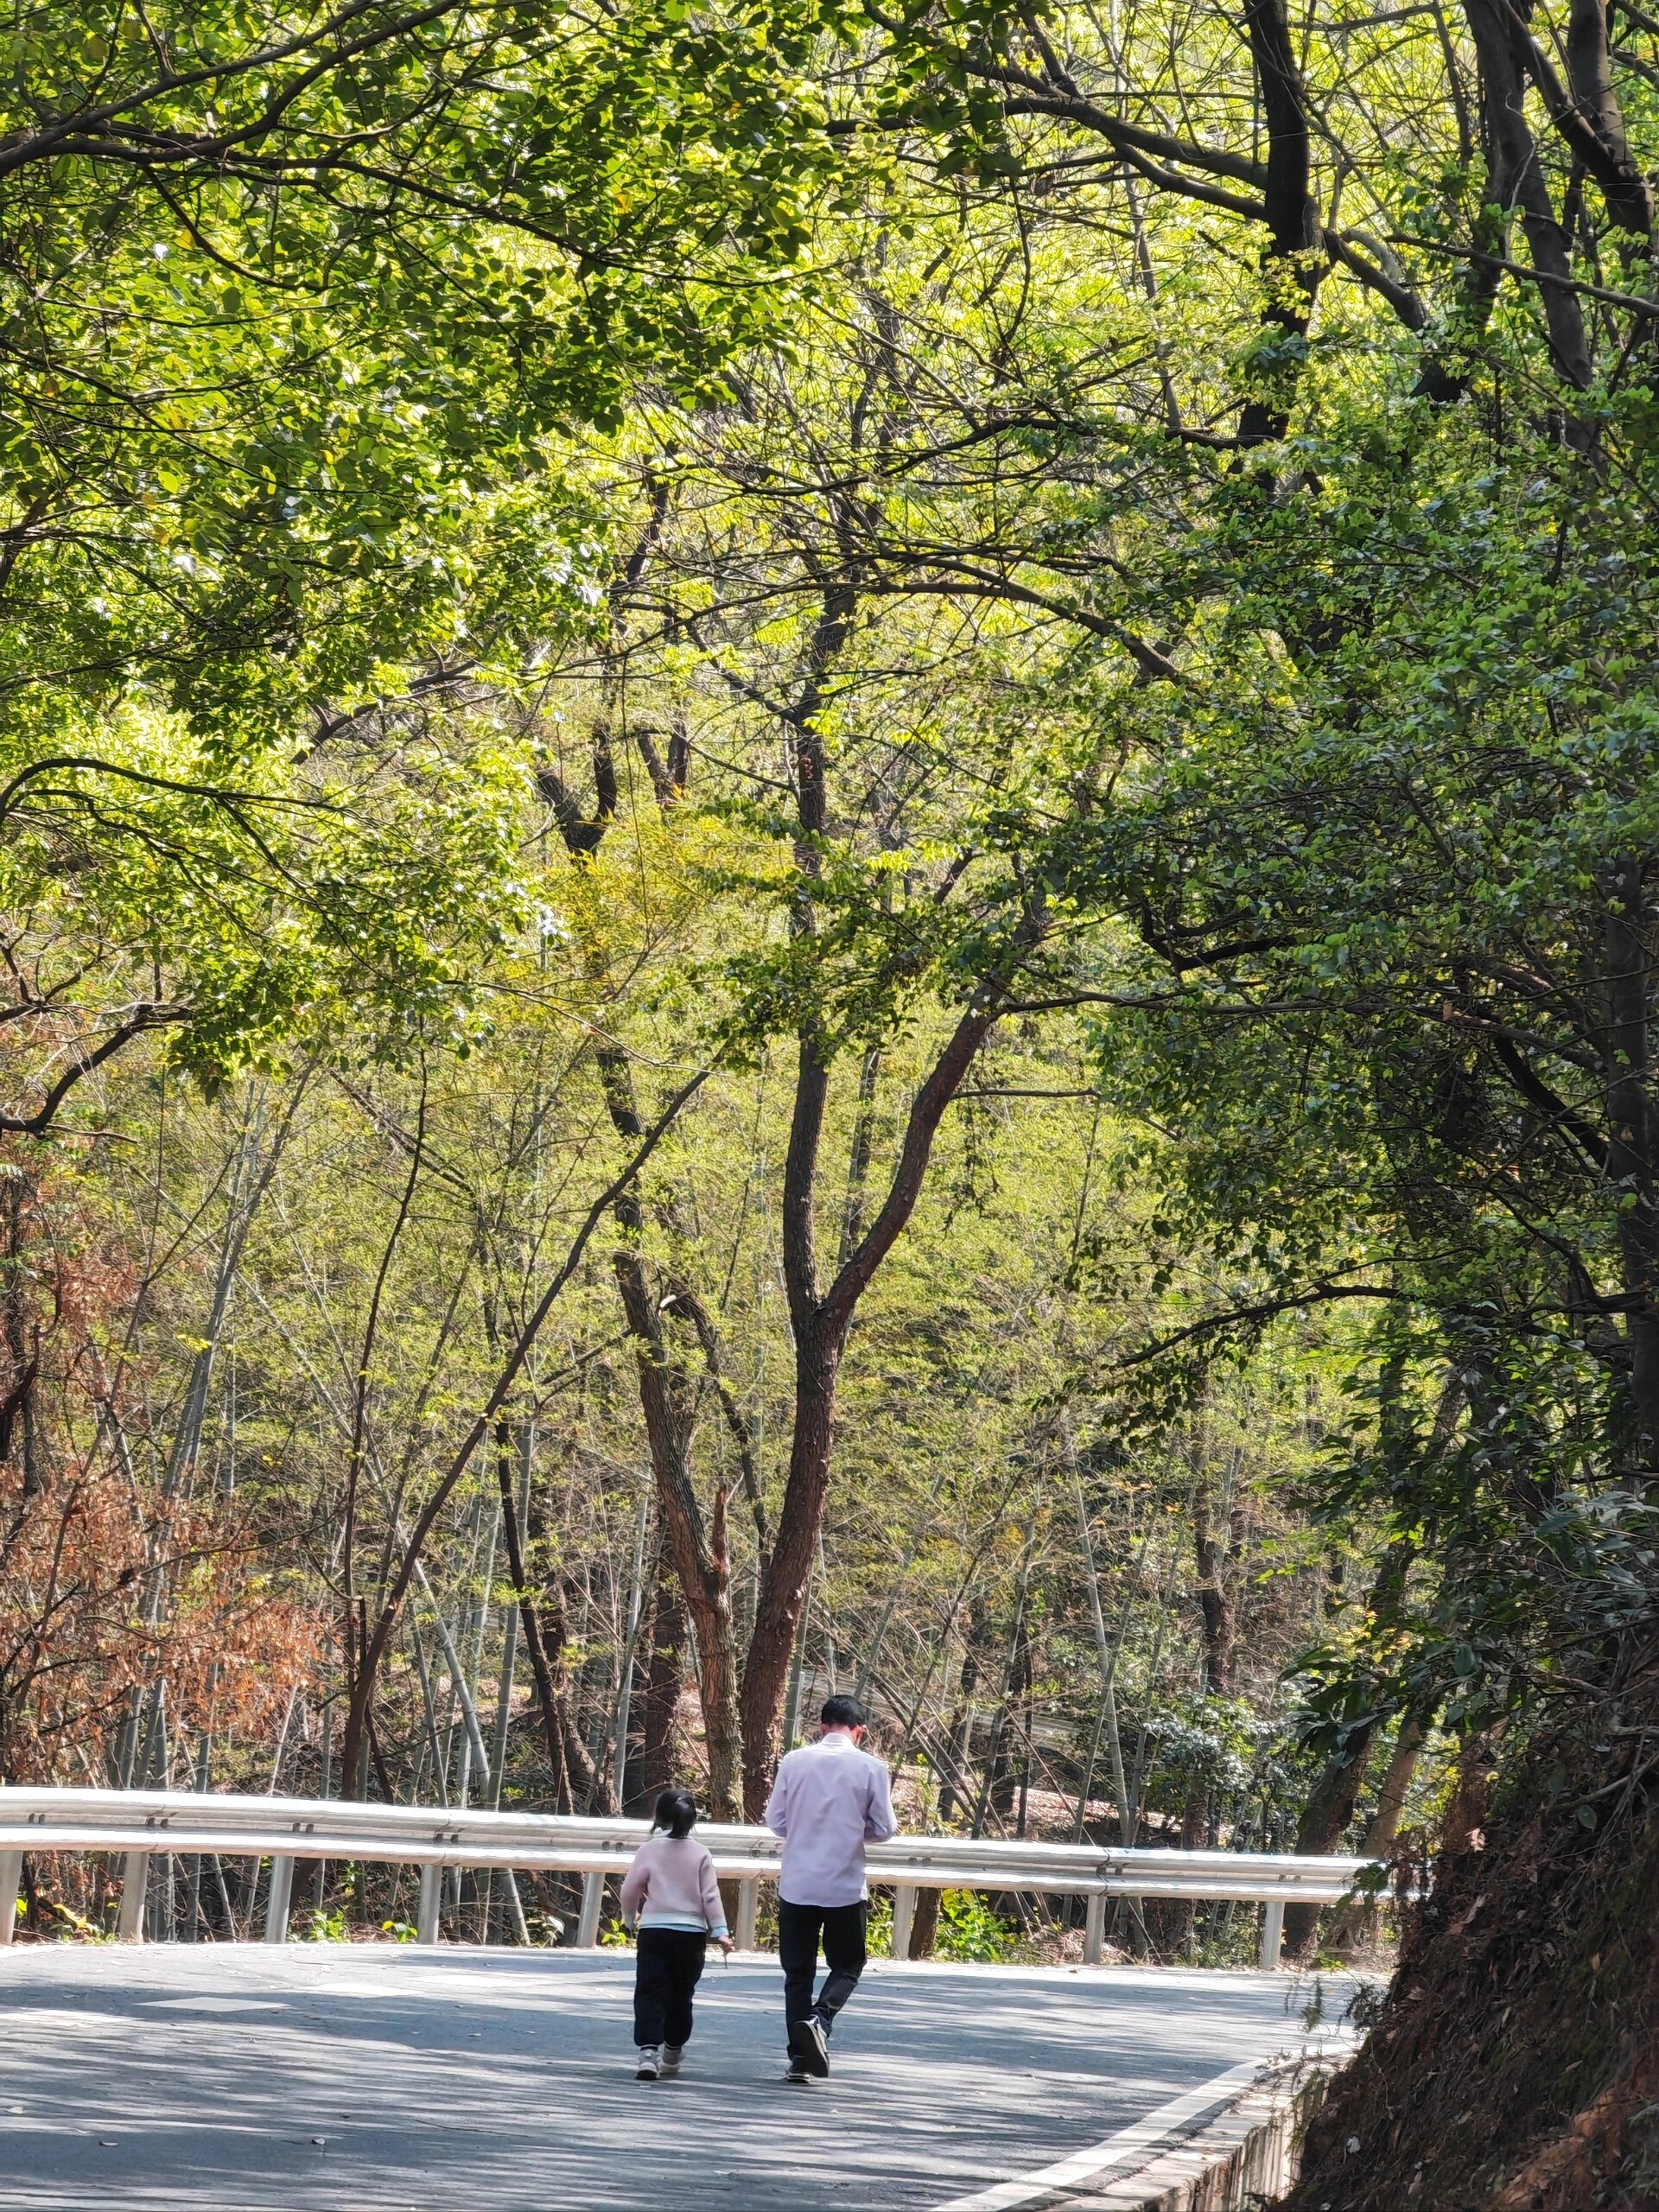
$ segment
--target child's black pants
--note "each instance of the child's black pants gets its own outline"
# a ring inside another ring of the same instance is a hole
[[[639,1931],[634,2001],[634,2032],[636,2046],[682,2045],[690,2039],[693,2024],[692,1996],[703,1969],[708,1939],[705,1932],[643,1926]]]

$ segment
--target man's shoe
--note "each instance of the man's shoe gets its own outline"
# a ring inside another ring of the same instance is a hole
[[[810,2078],[804,2068],[797,2059],[791,2058],[783,2078],[787,2084],[806,2084]]]
[[[664,2079],[677,2075],[680,2070],[683,2054],[683,2046],[667,2044],[663,2047],[660,2068],[660,2074]]]
[[[639,2048],[637,2056],[636,2078],[642,2081],[657,2080],[660,2071],[660,2055],[658,2046],[644,2046]]]
[[[814,2016],[810,2016],[796,2026],[797,2057],[808,2074],[816,2078],[827,2078],[830,2069],[826,2036],[823,2023]]]

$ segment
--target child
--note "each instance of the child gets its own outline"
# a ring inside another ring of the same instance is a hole
[[[692,1993],[702,1972],[707,1943],[711,1936],[728,1955],[734,1947],[726,1925],[711,1856],[690,1834],[699,1815],[696,1801],[688,1791],[670,1789],[658,1796],[652,1834],[641,1846],[622,1880],[620,1897],[626,1924],[638,1929],[634,2018],[639,2080],[677,2075],[693,2024]]]

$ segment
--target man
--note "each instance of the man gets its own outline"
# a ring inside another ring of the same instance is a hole
[[[897,1833],[887,1768],[861,1748],[867,1719],[855,1699],[836,1695],[822,1707],[820,1741],[789,1753],[780,1764],[766,1813],[766,1826],[783,1840],[779,1916],[789,2060],[785,2079],[797,2083],[829,2074],[827,2039],[836,2017],[853,1993],[865,1964],[868,1896],[865,1877],[865,1843],[887,1840]],[[820,1940],[829,1973],[815,2002],[814,1989]]]

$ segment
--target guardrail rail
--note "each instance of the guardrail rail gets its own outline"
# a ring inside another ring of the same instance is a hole
[[[402,1863],[421,1868],[417,1941],[437,1942],[442,1872],[461,1867],[581,1873],[584,1879],[576,1945],[596,1944],[606,1877],[623,1871],[649,1829],[645,1820],[496,1812],[232,1794],[0,1786],[0,1946],[12,1940],[23,1855],[48,1852],[114,1853],[124,1859],[118,1936],[142,1941],[150,1861],[158,1855],[253,1857],[272,1863],[264,1940],[285,1942],[296,1859]],[[1361,1858],[1205,1850],[1125,1849],[953,1836],[901,1835],[868,1848],[869,1880],[893,1891],[894,1956],[906,1955],[917,1891],[925,1888],[1077,1895],[1086,1899],[1084,1960],[1101,1960],[1108,1901],[1115,1897],[1260,1902],[1262,1966],[1277,1964],[1286,1902],[1331,1904],[1351,1894],[1372,1862]],[[779,1873],[779,1840],[762,1827],[702,1823],[698,1829],[721,1876],[739,1885],[734,1933],[740,1948],[753,1948],[760,1885]]]

